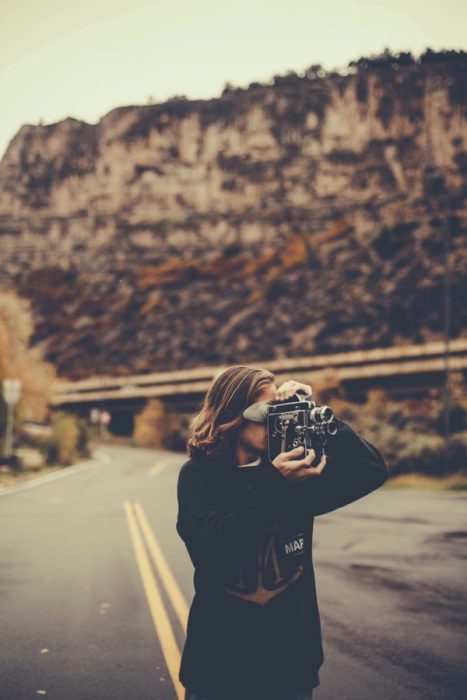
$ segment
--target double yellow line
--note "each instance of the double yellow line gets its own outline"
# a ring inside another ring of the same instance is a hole
[[[123,506],[138,567],[158,639],[177,695],[178,700],[183,700],[185,691],[178,678],[181,656],[171,623],[164,605],[158,582],[152,568],[148,552],[154,564],[155,569],[185,634],[187,628],[188,606],[177,582],[171,571],[164,554],[150,526],[139,501],[124,501]]]

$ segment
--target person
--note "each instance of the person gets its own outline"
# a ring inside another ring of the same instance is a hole
[[[214,380],[191,427],[191,435],[187,444],[189,457],[180,470],[177,487],[178,509],[176,528],[185,545],[194,568],[194,596],[188,618],[187,633],[180,666],[179,679],[185,689],[185,700],[311,700],[313,688],[319,686],[319,671],[324,659],[312,556],[313,517],[335,510],[377,489],[388,479],[388,468],[379,450],[336,416],[337,434],[329,438],[318,464],[310,466],[316,457],[313,449],[299,455],[300,448],[281,453],[271,462],[267,455],[267,429],[265,423],[245,418],[243,412],[255,402],[289,399],[297,390],[312,394],[312,386],[293,380],[276,385],[274,375],[268,370],[239,365],[223,370]]]

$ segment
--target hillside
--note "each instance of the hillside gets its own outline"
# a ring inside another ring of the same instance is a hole
[[[276,76],[270,84],[254,83],[244,89],[227,86],[220,98],[198,101],[178,97],[161,104],[116,108],[94,125],[71,119],[48,125],[24,125],[11,142],[0,164],[0,211],[1,287],[13,287],[32,299],[36,325],[34,343],[41,343],[63,377],[80,378],[95,374],[119,374],[327,352],[425,341],[442,338],[446,240],[450,251],[451,337],[459,336],[465,326],[465,291],[467,210],[467,54],[452,52],[436,54],[429,50],[417,60],[406,54],[362,59],[349,65],[349,74],[328,73],[314,65],[303,75]]]

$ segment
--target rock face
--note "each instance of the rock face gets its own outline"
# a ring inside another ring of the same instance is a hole
[[[117,108],[92,125],[71,119],[47,126],[23,126],[10,144],[0,164],[0,242],[2,265],[0,283],[32,298],[37,322],[35,337],[64,377],[79,378],[98,373],[122,374],[216,363],[238,363],[275,357],[339,351],[441,338],[444,329],[445,251],[449,248],[450,334],[456,338],[465,326],[461,302],[466,259],[463,238],[467,228],[467,55],[428,54],[421,61],[375,63],[361,58],[350,75],[314,73],[277,77],[271,85],[252,84],[247,90],[226,88],[221,97],[207,101],[171,100],[163,104]]]

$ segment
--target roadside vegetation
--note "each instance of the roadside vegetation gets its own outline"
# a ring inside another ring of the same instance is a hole
[[[30,343],[34,328],[29,300],[17,295],[14,290],[0,290],[0,386],[5,378],[15,378],[21,381],[20,399],[13,409],[14,419],[14,436],[11,455],[5,456],[5,436],[7,416],[7,406],[2,396],[0,400],[0,487],[14,483],[73,464],[77,461],[90,456],[89,443],[91,436],[91,428],[87,421],[62,411],[52,412],[48,405],[51,386],[56,379],[56,371],[52,364],[44,360],[40,346],[31,347]]]
[[[395,400],[382,389],[371,389],[358,402],[350,400],[344,386],[337,382],[334,372],[330,371],[315,376],[312,382],[316,402],[329,404],[336,415],[350,424],[358,432],[376,445],[387,461],[391,476],[385,487],[400,487],[467,489],[467,399],[462,373],[452,372],[450,379],[450,398],[448,406],[448,438],[445,437],[446,418],[438,390],[423,399]],[[55,367],[44,360],[40,345],[29,346],[34,329],[29,300],[19,296],[12,290],[0,290],[0,384],[4,378],[18,378],[21,382],[20,400],[14,408],[14,424],[13,461],[4,458],[7,409],[4,399],[0,399],[0,487],[71,465],[90,456],[90,446],[98,429],[87,420],[61,410],[52,411],[49,406],[49,397],[52,384],[56,378]],[[181,413],[171,404],[152,398],[136,417],[132,444],[184,452],[193,413]]]
[[[370,389],[360,402],[351,401],[344,387],[337,381],[334,373],[329,371],[316,376],[312,381],[314,396],[317,403],[330,405],[336,416],[349,423],[357,432],[377,446],[387,461],[390,471],[387,487],[399,487],[462,489],[467,487],[467,402],[462,373],[452,373],[450,379],[450,399],[448,407],[449,427],[449,436],[446,441],[444,434],[444,407],[435,389],[427,399],[393,400],[384,389]],[[184,451],[193,414],[178,414],[162,401],[153,398],[135,418],[134,442],[138,445],[160,449]]]
[[[370,389],[361,403],[350,401],[344,389],[329,372],[316,380],[313,389],[319,403],[328,403],[337,416],[351,425],[357,432],[377,446],[387,461],[390,472],[390,478],[387,483],[388,487],[402,486],[424,488],[467,488],[467,399],[462,372],[452,372],[450,378],[450,398],[448,404],[448,439],[445,438],[445,416],[444,407],[437,390],[433,390],[426,398],[393,400],[384,389]]]

